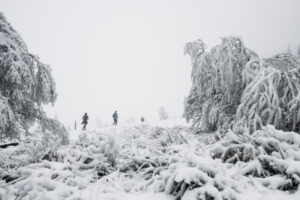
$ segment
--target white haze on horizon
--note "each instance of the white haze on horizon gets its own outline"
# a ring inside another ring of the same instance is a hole
[[[164,106],[171,117],[178,117],[182,115],[184,97],[188,95],[191,83],[190,78],[191,66],[189,56],[183,56],[183,48],[185,43],[200,38],[207,44],[209,48],[220,43],[220,37],[232,35],[242,37],[246,46],[263,56],[270,56],[287,50],[289,45],[294,52],[300,42],[300,1],[294,0],[254,0],[249,1],[231,0],[196,1],[192,0],[182,1],[163,0],[143,1],[134,0],[124,1],[101,1],[91,0],[85,1],[63,0],[0,0],[0,9],[25,41],[31,53],[38,55],[44,63],[50,64],[53,69],[53,74],[57,84],[58,98],[54,107],[46,106],[46,110],[51,116],[55,116],[67,126],[72,126],[76,119],[78,125],[84,112],[88,112],[90,117],[90,127],[95,127],[97,118],[110,125],[112,123],[111,116],[114,110],[118,110],[121,122],[130,121],[130,117],[138,121],[142,115],[147,120],[158,120],[158,111],[160,106]]]

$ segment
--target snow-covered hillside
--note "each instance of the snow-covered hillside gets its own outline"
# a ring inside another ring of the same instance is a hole
[[[300,137],[297,133],[279,131],[270,126],[265,127],[262,131],[258,131],[247,138],[228,133],[221,141],[217,134],[194,134],[192,129],[187,126],[180,120],[173,121],[169,120],[155,125],[139,124],[115,127],[109,127],[95,131],[72,132],[70,145],[58,147],[48,144],[41,145],[38,141],[34,143],[25,143],[15,147],[10,147],[0,151],[0,160],[2,176],[6,173],[6,182],[3,178],[0,182],[0,196],[4,199],[76,199],[119,200],[181,199],[185,200],[202,199],[243,199],[247,200],[266,199],[285,199],[298,200],[300,196],[299,184],[300,170]],[[45,155],[36,157],[38,150]]]

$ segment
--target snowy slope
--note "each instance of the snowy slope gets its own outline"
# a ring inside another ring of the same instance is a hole
[[[185,200],[202,199],[239,199],[243,200],[276,199],[283,199],[300,200],[300,192],[297,188],[292,192],[279,191],[278,186],[290,180],[281,175],[273,175],[265,178],[261,178],[245,174],[249,167],[258,165],[257,160],[246,162],[239,161],[234,163],[225,162],[217,156],[221,151],[226,151],[226,145],[234,136],[230,135],[219,142],[215,134],[194,135],[181,119],[156,123],[158,125],[140,124],[105,128],[97,131],[72,132],[70,145],[57,148],[55,153],[50,160],[41,160],[36,163],[26,164],[16,170],[15,174],[18,179],[8,183],[0,180],[0,196],[4,199],[55,199],[136,200],[160,199],[164,200],[180,198]],[[12,147],[0,152],[0,158],[29,160],[24,158],[25,154],[15,154],[15,150],[21,151],[21,147]],[[290,169],[295,176],[300,173],[299,156],[295,155],[294,159],[289,157]],[[291,133],[288,137],[294,137],[293,152],[289,149],[289,155],[294,155],[297,149],[298,141],[300,137]],[[287,140],[285,145],[282,150],[283,152],[287,147]],[[2,166],[2,170],[7,169]]]

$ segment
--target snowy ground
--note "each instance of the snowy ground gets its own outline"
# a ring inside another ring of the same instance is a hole
[[[49,160],[36,158],[37,150],[23,150],[24,146],[10,147],[0,152],[2,174],[14,174],[17,179],[7,183],[4,180],[0,181],[0,199],[60,199],[105,200],[169,200],[179,198],[186,200],[215,199],[219,200],[226,199],[257,200],[266,199],[275,200],[279,199],[300,200],[300,194],[299,188],[292,194],[277,189],[278,185],[287,180],[277,175],[266,178],[260,178],[244,175],[248,168],[243,161],[235,164],[221,162],[221,158],[212,159],[212,153],[219,147],[216,135],[208,134],[194,135],[182,120],[170,120],[156,123],[155,125],[141,124],[124,125],[116,127],[108,127],[100,130],[76,131],[70,132],[70,145],[51,149],[55,152]],[[299,173],[299,166],[294,168],[295,174]],[[32,162],[34,157],[37,163]],[[300,164],[298,160],[294,165]]]

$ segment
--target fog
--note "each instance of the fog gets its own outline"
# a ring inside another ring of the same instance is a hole
[[[82,1],[66,0],[0,0],[0,9],[26,42],[30,52],[39,56],[43,62],[51,65],[57,85],[58,98],[54,107],[44,106],[50,116],[56,117],[67,126],[73,126],[75,120],[79,123],[84,112],[88,112],[90,119],[89,127],[95,127],[98,118],[104,124],[111,125],[113,111],[118,110],[121,124],[144,116],[147,121],[157,120],[159,107],[164,106],[171,117],[182,117],[184,97],[188,94],[191,83],[190,79],[191,65],[189,56],[183,56],[183,48],[185,43],[200,38],[210,47],[219,44],[221,37],[230,35],[242,37],[246,46],[256,52],[263,57],[286,51],[290,47],[294,53],[300,42],[300,1],[294,0],[262,0],[196,1],[188,0],[184,1],[162,0],[95,1],[89,0]]]

